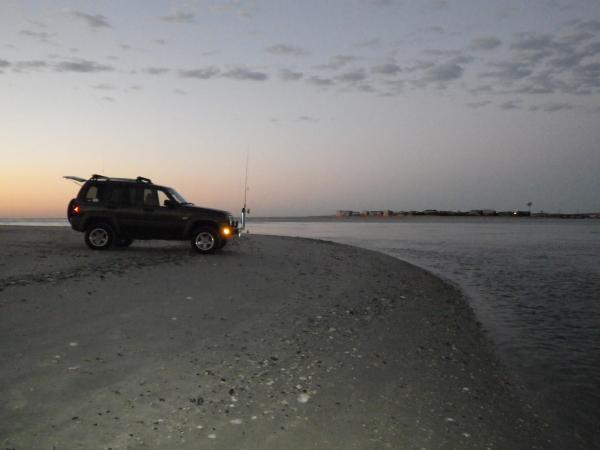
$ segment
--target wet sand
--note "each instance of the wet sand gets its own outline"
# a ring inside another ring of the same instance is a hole
[[[375,252],[314,240],[246,235],[214,256],[195,255],[184,242],[136,242],[131,248],[98,253],[85,248],[81,234],[59,227],[0,227],[0,398],[0,444],[7,449],[196,449],[200,448],[247,449],[438,449],[523,449],[560,447],[556,436],[510,381],[464,298],[457,290],[421,269]]]

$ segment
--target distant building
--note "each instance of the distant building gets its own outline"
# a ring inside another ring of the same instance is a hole
[[[350,210],[338,210],[336,213],[336,217],[349,217],[353,216],[358,215],[358,213]]]
[[[387,217],[396,215],[396,213],[394,211],[387,209],[383,211],[383,216]]]

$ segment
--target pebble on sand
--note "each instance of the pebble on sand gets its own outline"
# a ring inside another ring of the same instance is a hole
[[[302,393],[298,395],[297,400],[300,403],[306,403],[309,401],[310,397],[309,395],[305,393]]]

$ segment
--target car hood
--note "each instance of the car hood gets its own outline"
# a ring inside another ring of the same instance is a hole
[[[185,211],[192,215],[219,215],[225,218],[229,215],[231,215],[231,213],[227,211],[217,209],[207,208],[206,207],[185,205],[181,207],[183,211]]]

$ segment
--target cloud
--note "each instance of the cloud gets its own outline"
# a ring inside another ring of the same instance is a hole
[[[294,71],[289,69],[281,69],[279,73],[279,78],[285,81],[295,81],[299,80],[303,78],[303,73]]]
[[[167,44],[166,40],[162,39],[153,39],[155,40],[151,41],[157,45],[161,45],[162,46]]]
[[[435,9],[441,10],[442,9],[447,9],[449,5],[447,0],[432,0],[432,5],[434,8]]]
[[[536,105],[529,108],[530,111],[536,111],[540,110],[546,112],[552,113],[553,112],[564,111],[573,109],[573,105],[569,103],[547,103],[542,105]]]
[[[307,50],[296,46],[285,44],[278,44],[265,48],[267,52],[278,55],[304,56],[311,53]]]
[[[357,42],[353,44],[356,47],[362,48],[377,47],[381,44],[381,39],[379,38],[373,38],[366,40]]]
[[[222,77],[240,80],[263,81],[268,79],[268,75],[262,72],[254,71],[248,68],[238,67],[239,68],[234,68],[222,73]]]
[[[164,74],[170,71],[170,69],[162,67],[148,67],[143,70],[143,72],[148,74],[151,75],[159,75]]]
[[[57,35],[55,34],[57,33],[37,32],[29,30],[20,30],[19,34],[37,39],[41,42],[47,43],[50,42],[50,39]]]
[[[330,58],[329,62],[325,64],[317,66],[317,68],[322,69],[329,69],[336,70],[341,68],[353,62],[360,60],[362,58],[352,55],[337,55]]]
[[[220,75],[220,69],[210,66],[209,67],[197,69],[185,70],[179,70],[179,76],[183,78],[209,79]]]
[[[366,75],[364,69],[358,69],[356,70],[350,71],[339,74],[334,77],[336,81],[348,83],[355,83],[366,80]]]
[[[99,14],[90,14],[83,12],[75,10],[70,10],[66,12],[71,16],[77,19],[84,21],[89,27],[94,29],[101,28],[110,28],[111,26],[106,16]]]
[[[15,72],[25,72],[33,70],[36,71],[44,69],[50,65],[46,61],[40,60],[27,60],[23,61],[14,62],[12,66]]]
[[[396,2],[393,0],[362,0],[363,3],[377,7],[386,7],[391,5]]]
[[[504,62],[492,63],[489,65],[497,70],[481,73],[479,76],[483,78],[495,78],[501,81],[508,82],[522,79],[532,74],[533,72],[529,65],[525,63],[512,61],[502,61]]]
[[[61,72],[93,73],[98,72],[113,71],[114,67],[97,63],[89,60],[79,59],[80,60],[66,61],[60,62],[55,65],[55,70]]]
[[[424,81],[437,82],[446,82],[454,80],[459,78],[463,75],[464,71],[463,67],[454,61],[450,61],[434,65],[434,66],[425,71]]]
[[[242,67],[237,67],[224,71],[218,68],[211,66],[209,67],[179,71],[179,76],[183,78],[192,78],[205,80],[219,77],[239,80],[260,81],[265,81],[270,77],[265,73]]]
[[[498,38],[490,36],[491,37],[482,37],[473,39],[469,48],[472,50],[479,51],[492,50],[497,48],[501,45],[501,41]]]
[[[319,119],[315,117],[306,115],[300,115],[297,120],[301,122],[314,123],[318,123],[319,121]]]
[[[387,75],[395,75],[401,72],[402,68],[398,65],[394,63],[386,63],[374,66],[373,66],[370,71],[376,74]]]
[[[482,101],[472,102],[466,103],[466,107],[467,106],[470,108],[476,109],[487,106],[488,105],[492,102],[488,100],[484,100]]]
[[[11,64],[10,62],[6,60],[0,59],[0,68],[5,68],[10,66]]]
[[[499,108],[503,110],[512,110],[521,109],[520,105],[521,101],[519,100],[511,100],[503,103],[499,105]]]
[[[115,98],[109,96],[105,96],[101,98],[103,99],[102,100],[106,101],[107,102],[114,102],[116,101]]]
[[[113,85],[105,83],[102,83],[97,85],[91,86],[95,89],[99,90],[103,90],[107,91],[110,90],[115,90],[115,88]]]
[[[312,76],[307,79],[307,82],[313,85],[322,87],[335,85],[335,83],[332,79],[319,77],[320,76]]]
[[[168,23],[179,24],[188,24],[195,23],[195,14],[178,10],[173,13],[165,16],[160,17],[160,21],[161,20]]]

